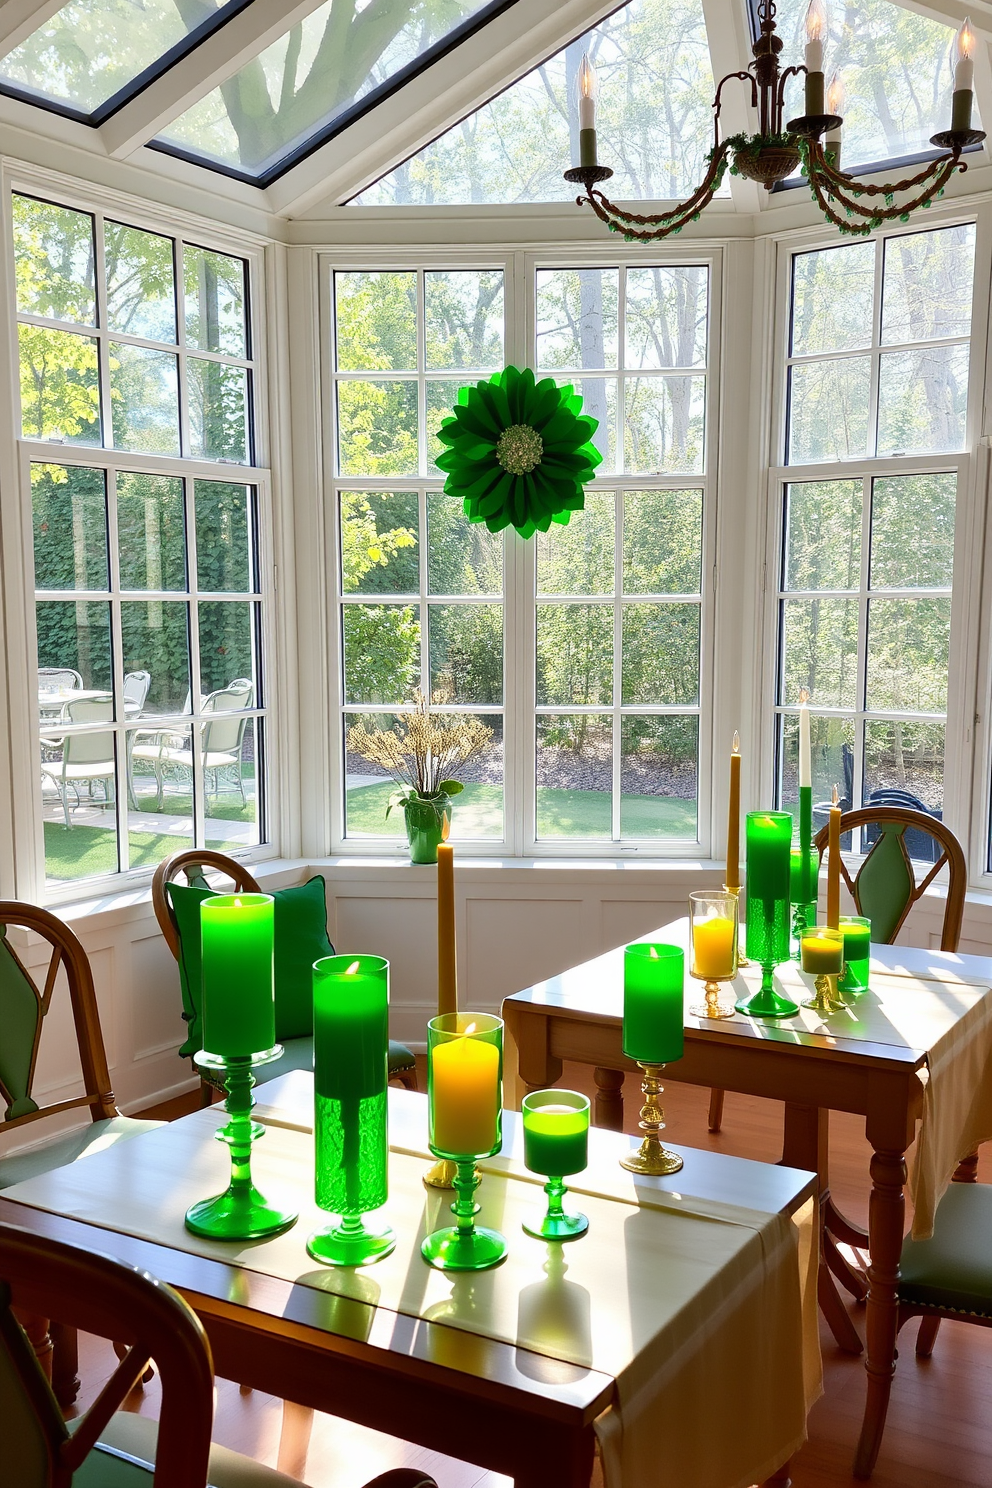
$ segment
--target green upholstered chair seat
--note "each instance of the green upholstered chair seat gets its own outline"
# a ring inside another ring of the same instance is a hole
[[[302,1037],[282,1040],[284,1052],[280,1058],[269,1064],[255,1067],[254,1074],[258,1085],[295,1070],[313,1070],[313,1037]],[[415,1056],[408,1048],[400,1043],[389,1040],[388,1067],[390,1076],[415,1068]]]
[[[91,1122],[85,1127],[54,1139],[29,1150],[0,1158],[0,1190],[20,1182],[66,1165],[120,1141],[129,1139],[161,1126],[162,1122],[139,1120],[122,1116]]]
[[[924,1241],[905,1240],[902,1253],[899,1295],[905,1301],[925,1304],[959,1312],[992,1317],[992,1185],[967,1183],[952,1183],[938,1205],[932,1239]]]
[[[73,1488],[149,1488],[153,1471],[158,1425],[156,1420],[130,1412],[115,1413],[101,1435],[101,1444],[110,1451],[95,1450],[73,1477]],[[209,1488],[302,1488],[298,1481],[231,1450],[214,1444],[210,1451]]]

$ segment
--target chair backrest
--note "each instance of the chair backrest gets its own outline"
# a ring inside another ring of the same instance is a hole
[[[894,942],[910,911],[946,863],[949,872],[940,949],[944,951],[956,951],[960,937],[967,884],[966,858],[955,836],[943,822],[926,813],[899,806],[871,806],[841,814],[841,835],[861,827],[878,827],[878,835],[868,848],[853,880],[842,858],[839,870],[852,895],[858,912],[872,921],[872,939],[880,943]],[[936,841],[940,850],[925,876],[918,881],[905,839],[907,830],[925,833]],[[826,852],[828,827],[822,828],[815,839],[822,857]]]
[[[3,1124],[9,1128],[61,1111],[88,1105],[94,1120],[118,1115],[110,1082],[92,974],[85,950],[74,933],[48,910],[22,902],[0,900],[0,1094],[7,1106]],[[49,1011],[60,966],[65,970],[84,1085],[84,1094],[42,1106],[33,1099],[32,1090],[44,1018]],[[51,955],[40,991],[10,944],[6,931],[17,926],[40,936],[51,946]]]
[[[203,753],[238,753],[248,721],[244,716],[225,716],[221,718],[214,718],[203,726]],[[210,694],[203,702],[201,711],[205,714],[218,714],[229,715],[252,706],[254,691],[253,685],[248,679],[238,679],[226,688]]]
[[[167,883],[178,881],[181,874],[185,876],[187,883],[193,886],[210,887],[204,873],[205,868],[215,869],[232,881],[234,892],[255,893],[261,892],[260,885],[241,863],[219,852],[208,849],[186,849],[172,855],[161,862],[155,871],[152,882],[152,901],[154,912],[169,949],[178,962],[180,949],[179,930],[166,888]]]
[[[213,1410],[213,1367],[208,1341],[195,1314],[176,1292],[149,1275],[119,1262],[10,1225],[0,1224],[0,1417],[3,1421],[3,1480],[23,1488],[70,1488],[72,1477],[153,1357],[163,1386],[154,1480],[155,1488],[206,1488]],[[33,1350],[12,1312],[13,1306],[26,1313],[57,1317],[61,1323],[129,1346],[129,1351],[71,1436]]]
[[[63,761],[67,764],[78,764],[107,765],[112,772],[115,756],[113,731],[101,731],[82,734],[68,734],[64,736]],[[66,722],[76,723],[111,722],[113,717],[113,705],[111,700],[93,699],[67,702],[64,712]]]
[[[68,689],[82,689],[82,678],[79,672],[71,668],[42,667],[38,669],[39,686],[43,687],[50,686]]]
[[[125,674],[123,686],[123,697],[126,702],[139,710],[144,706],[151,684],[151,675],[146,669]]]

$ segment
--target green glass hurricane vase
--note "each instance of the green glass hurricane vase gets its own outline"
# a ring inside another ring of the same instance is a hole
[[[548,1177],[544,1190],[548,1199],[547,1212],[537,1221],[524,1221],[522,1227],[527,1234],[539,1239],[565,1241],[581,1237],[588,1229],[588,1218],[582,1214],[566,1214],[563,1209],[563,1196],[567,1192],[564,1177],[583,1171],[588,1163],[588,1136],[590,1117],[590,1101],[585,1095],[569,1090],[551,1088],[529,1093],[523,1100],[521,1109],[524,1135],[524,1162],[529,1171]]]
[[[737,1010],[749,1016],[772,1017],[793,1017],[799,1012],[798,1004],[774,991],[773,979],[774,967],[790,959],[792,815],[784,812],[748,812],[746,819],[746,950],[748,958],[762,967],[761,987],[748,997],[739,999],[736,1004]]]

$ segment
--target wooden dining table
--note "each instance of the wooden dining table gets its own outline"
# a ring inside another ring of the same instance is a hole
[[[314,1222],[330,1222],[313,1204],[312,1075],[298,1071],[263,1086],[255,1113],[266,1129],[252,1159],[256,1181],[267,1189],[307,1176],[291,1192],[302,1213],[296,1228],[273,1240],[240,1244],[203,1241],[181,1227],[185,1204],[207,1175],[222,1178],[226,1149],[214,1140],[223,1108],[207,1109],[8,1190],[0,1198],[0,1219],[145,1269],[178,1289],[198,1314],[208,1334],[218,1375],[511,1476],[518,1488],[588,1488],[599,1420],[618,1404],[618,1370],[597,1366],[597,1357],[635,1360],[637,1327],[618,1326],[618,1318],[658,1312],[690,1352],[713,1327],[690,1325],[695,1307],[711,1316],[711,1291],[719,1300],[717,1331],[733,1307],[728,1277],[737,1274],[741,1303],[766,1317],[768,1222],[792,1232],[815,1205],[815,1175],[685,1148],[685,1168],[673,1178],[635,1178],[618,1167],[632,1140],[600,1129],[590,1132],[590,1164],[583,1191],[569,1197],[590,1213],[590,1235],[568,1247],[544,1246],[521,1233],[518,1205],[543,1206],[542,1188],[523,1170],[520,1116],[505,1112],[503,1152],[482,1165],[482,1209],[499,1199],[511,1254],[499,1271],[458,1277],[431,1271],[419,1258],[419,1232],[400,1234],[404,1203],[428,1229],[443,1222],[448,1196],[423,1188],[427,1100],[416,1093],[390,1089],[390,1197],[398,1243],[396,1255],[364,1271],[321,1268],[308,1260],[303,1243]],[[661,1310],[656,1297],[630,1295],[638,1244],[642,1279],[676,1288]],[[706,1288],[694,1282],[706,1245],[722,1256]],[[509,1333],[495,1322],[500,1289],[512,1298]],[[651,1235],[682,1233],[683,1253],[653,1244]],[[764,1481],[787,1485],[788,1461],[777,1461]],[[796,1374],[794,1336],[786,1382]],[[517,1295],[517,1277],[532,1277]]]
[[[702,985],[687,978],[684,1057],[666,1066],[663,1079],[775,1099],[785,1103],[782,1163],[819,1174],[823,1243],[819,1293],[821,1307],[840,1346],[853,1353],[863,1352],[862,1342],[828,1272],[866,1303],[867,1406],[857,1462],[864,1465],[895,1368],[899,1264],[905,1225],[906,1156],[923,1112],[929,1050],[966,1018],[992,1023],[992,960],[960,954],[872,944],[869,993],[844,1014],[823,1018],[804,1009],[793,1019],[734,1018],[710,1021],[690,1015],[689,1005],[702,1003]],[[530,1091],[558,1083],[566,1059],[594,1067],[597,1092],[595,1118],[600,1125],[621,1129],[624,1073],[638,1069],[622,1050],[623,946],[507,998],[502,1005],[507,1028],[516,1045],[520,1085]],[[861,1229],[840,1212],[830,1196],[827,1143],[829,1110],[864,1116],[866,1137],[872,1148],[868,1231]],[[679,919],[640,939],[688,946],[689,920]],[[794,963],[775,972],[779,990],[792,996],[804,981]],[[750,968],[723,997],[724,1003],[757,987],[758,968]],[[841,1243],[869,1253],[867,1280],[838,1249]],[[885,983],[888,1003],[870,990]]]

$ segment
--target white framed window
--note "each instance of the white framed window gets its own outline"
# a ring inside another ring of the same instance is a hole
[[[984,330],[974,289],[978,224],[966,221],[883,234],[873,239],[786,252],[781,283],[788,319],[779,437],[784,463],[771,471],[770,570],[776,578],[775,797],[787,810],[797,799],[799,689],[811,692],[814,799],[824,811],[835,783],[844,806],[903,804],[941,817],[965,838],[969,799],[965,717],[972,695],[967,676],[970,645],[962,599],[968,568],[974,458],[980,422]],[[925,852],[927,838],[909,846]]]
[[[78,893],[80,885],[150,868],[175,849],[199,845],[250,856],[267,841],[265,637],[268,599],[262,550],[269,472],[256,464],[255,380],[260,373],[251,311],[256,263],[223,247],[105,213],[15,191],[11,199],[21,399],[20,474],[31,521],[35,603],[27,634],[37,767],[39,858],[50,897]]]
[[[706,403],[715,360],[714,263],[705,255],[653,261],[515,255],[500,259],[330,260],[326,275],[326,399],[330,551],[336,602],[330,651],[337,661],[336,731],[341,787],[331,809],[335,850],[367,851],[372,840],[402,850],[402,819],[384,816],[392,786],[386,774],[346,746],[352,723],[389,728],[417,689],[435,694],[443,711],[474,713],[492,730],[490,744],[464,768],[452,832],[475,852],[564,855],[627,852],[695,856],[708,832],[709,797],[700,763],[710,749],[711,601],[702,577],[711,569],[715,416]],[[506,360],[574,386],[599,424],[595,439],[604,458],[582,513],[527,542],[468,523],[435,465],[435,430],[465,384],[493,374]]]

